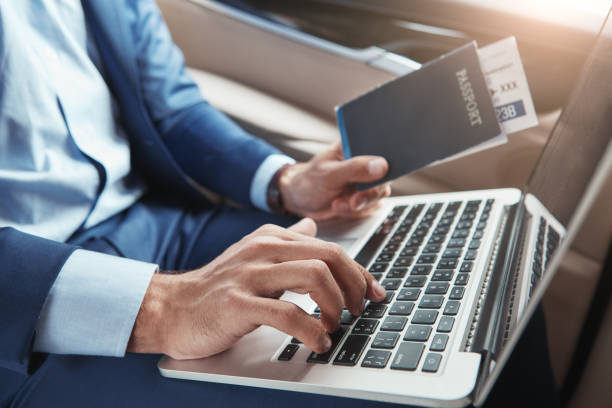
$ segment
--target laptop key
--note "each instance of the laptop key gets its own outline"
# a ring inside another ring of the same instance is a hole
[[[383,273],[371,273],[372,276],[378,281],[380,281],[382,279]]]
[[[400,253],[400,257],[413,257],[416,255],[417,255],[419,248],[418,246],[412,247],[406,246]]]
[[[469,274],[467,273],[459,273],[455,281],[455,285],[463,286],[467,285],[468,280],[469,278]]]
[[[404,278],[407,273],[408,269],[409,268],[392,268],[387,274],[387,278],[391,278],[395,279],[400,278],[398,279]]]
[[[434,281],[451,281],[454,274],[454,270],[448,269],[450,270],[439,270],[435,271],[433,275],[431,280]]]
[[[442,355],[437,353],[428,353],[425,359],[422,370],[423,372],[427,372],[434,373],[438,371],[439,367],[442,357]]]
[[[464,261],[461,266],[460,268],[460,272],[465,272],[465,273],[473,271],[472,270],[473,266],[473,262],[471,261]]]
[[[463,286],[454,286],[451,291],[449,297],[449,299],[454,300],[461,300],[463,297],[465,289]]]
[[[380,348],[393,349],[398,341],[400,335],[398,333],[390,332],[379,332],[374,339],[371,346],[373,348]]]
[[[471,249],[467,251],[464,259],[467,260],[473,260],[475,259],[477,254],[477,250],[473,249]]]
[[[392,252],[383,252],[376,258],[375,262],[380,263],[389,262],[393,259],[394,255]]]
[[[344,325],[349,325],[353,323],[356,318],[356,316],[354,316],[347,310],[343,310],[341,314],[340,323]]]
[[[295,354],[299,348],[298,344],[288,344],[280,354],[279,353],[278,360],[281,361],[289,361]]]
[[[407,370],[412,371],[416,370],[425,346],[421,343],[406,342],[402,342],[399,347],[395,354],[394,359],[391,366],[391,369]]]
[[[362,317],[367,318],[379,318],[383,316],[387,308],[388,307],[383,304],[379,303],[369,303],[366,307],[362,314]]]
[[[465,238],[451,238],[453,239],[449,240],[447,247],[450,248],[460,248],[464,247],[466,242]]]
[[[394,269],[396,267],[407,267],[411,265],[414,259],[413,257],[406,257],[400,256],[395,262],[393,265]]]
[[[425,276],[409,276],[406,280],[404,287],[423,287],[427,281],[427,277]]]
[[[302,344],[302,342],[298,339],[294,337],[291,339],[291,343],[296,344]]]
[[[424,292],[427,294],[446,294],[449,288],[449,283],[447,282],[431,282],[427,287],[426,291]]]
[[[453,317],[449,316],[442,316],[439,323],[437,328],[437,332],[444,333],[448,333],[451,331],[454,324],[455,319]]]
[[[399,248],[399,244],[392,243],[388,243],[383,249],[382,252],[388,252],[395,253]]]
[[[389,359],[391,355],[391,351],[381,350],[374,350],[370,349],[366,354],[362,362],[361,366],[364,367],[379,368],[383,368],[386,366]]]
[[[393,331],[398,332],[403,330],[407,322],[407,318],[402,316],[387,316],[381,325],[381,330],[386,331]]]
[[[469,230],[454,230],[456,231],[452,234],[452,238],[465,238],[468,236],[469,232]]]
[[[382,286],[387,290],[394,290],[398,289],[401,285],[403,280],[399,279],[384,279],[381,283]]]
[[[404,336],[404,340],[411,341],[427,341],[431,332],[432,328],[429,326],[419,325],[415,325],[411,324],[408,328]]]
[[[339,365],[352,366],[356,365],[362,352],[369,340],[369,336],[361,335],[349,335],[340,349],[336,357],[333,362],[334,365]]]
[[[427,275],[431,272],[432,268],[432,265],[416,265],[412,268],[411,275]]]
[[[440,351],[440,352],[445,350],[448,340],[449,336],[446,334],[437,333],[433,338],[430,348],[431,351]]]
[[[398,301],[394,303],[389,311],[389,314],[392,315],[409,316],[412,311],[414,307],[414,303],[412,302],[408,302]]]
[[[419,305],[419,308],[432,309],[437,309],[441,307],[444,301],[444,297],[440,295],[424,295]]]
[[[438,316],[438,312],[434,310],[417,310],[414,315],[411,322],[413,324],[434,324]]]
[[[404,288],[399,293],[396,299],[398,300],[405,301],[412,301],[417,300],[421,292],[421,290],[420,289]]]
[[[429,243],[424,247],[423,252],[425,254],[437,254],[441,249],[441,244],[429,244]]]
[[[462,252],[461,248],[448,248],[450,249],[446,249],[442,255],[442,258],[457,258],[461,256]]]
[[[443,312],[444,315],[456,315],[458,312],[460,306],[460,302],[458,301],[451,300],[447,302]]]
[[[453,258],[448,258],[440,260],[437,265],[437,269],[453,269],[457,267],[457,259]]]
[[[336,332],[329,334],[332,341],[332,345],[330,349],[325,353],[319,354],[313,351],[308,358],[306,362],[313,363],[320,363],[325,364],[329,362],[333,354],[347,330],[344,326],[340,326],[340,327]]]
[[[418,260],[417,263],[420,264],[432,264],[436,261],[437,257],[434,255],[421,255]]]
[[[357,322],[354,327],[352,331],[353,334],[372,334],[375,330],[378,324],[378,320],[361,318]]]
[[[387,263],[374,263],[369,269],[370,272],[373,273],[381,273],[385,272],[389,264]]]
[[[428,244],[441,244],[445,240],[445,236],[439,235],[434,235],[429,239]]]

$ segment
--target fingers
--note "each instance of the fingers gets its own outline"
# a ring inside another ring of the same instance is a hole
[[[287,229],[289,230],[304,235],[312,237],[316,236],[317,230],[317,225],[312,219],[308,218],[304,218]]]
[[[353,193],[353,194],[335,199],[332,203],[332,208],[341,216],[347,216],[351,213],[362,211],[376,204],[378,200],[390,196],[391,192],[391,187],[390,183],[386,183],[367,190]]]
[[[275,256],[279,263],[300,260],[321,260],[326,264],[342,292],[345,306],[356,316],[362,312],[363,303],[366,293],[367,285],[363,274],[365,269],[350,258],[339,245],[315,239],[307,241],[294,241],[284,243]]]
[[[322,353],[328,350],[331,346],[331,340],[327,334],[322,322],[309,315],[296,305],[292,303],[280,300],[257,297],[252,297],[249,301],[252,307],[246,308],[245,313],[248,319],[259,325],[266,325],[275,328],[301,340],[308,348],[318,353]]]
[[[252,276],[253,286],[260,295],[268,296],[277,292],[287,290],[309,295],[319,306],[321,310],[321,321],[328,332],[333,332],[338,328],[340,318],[344,305],[342,293],[327,264],[319,260],[302,260],[285,262],[266,269]]]
[[[388,172],[388,163],[384,158],[376,156],[357,156],[350,159],[342,161],[331,161],[327,163],[325,168],[328,173],[326,179],[333,185],[342,185],[354,182],[372,182],[380,179]]]

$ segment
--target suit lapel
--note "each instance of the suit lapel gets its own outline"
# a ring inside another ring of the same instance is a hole
[[[136,62],[130,30],[125,14],[120,13],[121,7],[118,0],[82,0],[82,4],[95,41],[102,58],[103,66],[111,86],[120,98],[124,97],[128,100],[135,98],[142,103],[138,80]],[[108,22],[113,22],[111,26]]]

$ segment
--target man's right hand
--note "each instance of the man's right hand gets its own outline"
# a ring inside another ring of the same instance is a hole
[[[177,359],[201,358],[226,350],[242,337],[262,325],[272,326],[299,339],[309,348],[319,353],[327,351],[332,343],[328,335],[338,328],[340,315],[345,305],[352,314],[359,315],[362,311],[365,298],[380,302],[385,296],[385,291],[369,272],[348,257],[338,245],[315,239],[316,225],[311,219],[304,219],[288,229],[270,225],[263,226],[231,246],[212,262],[199,269],[179,275],[155,274],[143,300],[128,346],[130,352],[163,353]],[[285,290],[307,294],[318,304],[321,310],[320,320],[313,317],[294,304],[278,299]]]

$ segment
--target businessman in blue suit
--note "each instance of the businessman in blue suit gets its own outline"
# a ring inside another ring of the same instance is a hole
[[[0,3],[0,347],[0,407],[111,406],[355,406],[354,400],[161,378],[155,367],[161,352],[177,358],[201,357],[219,353],[262,324],[273,326],[302,340],[309,348],[321,352],[330,346],[328,333],[335,330],[344,305],[355,314],[361,313],[364,299],[381,300],[385,290],[338,247],[313,238],[317,228],[311,219],[366,216],[390,192],[387,185],[356,193],[353,182],[378,180],[388,171],[385,159],[365,156],[343,161],[339,144],[300,164],[246,133],[204,101],[185,71],[181,54],[173,43],[153,0],[26,0]],[[321,320],[317,320],[277,297],[287,289],[310,294],[322,308]],[[214,204],[202,195],[202,186],[240,204],[240,208]],[[361,406],[383,406],[373,402],[361,402]]]
[[[303,163],[297,163],[264,142],[249,135],[204,101],[185,70],[182,55],[173,42],[153,0],[35,0],[0,3],[0,326],[0,406],[143,406],[220,404],[239,406],[255,396],[261,402],[291,403],[291,398],[247,389],[237,393],[235,387],[168,380],[160,377],[154,366],[160,352],[178,358],[203,357],[224,351],[245,334],[265,323],[300,338],[308,347],[321,352],[331,347],[328,332],[335,331],[344,305],[358,315],[366,298],[380,300],[386,293],[373,277],[335,245],[314,239],[316,227],[311,218],[298,221],[290,216],[319,218],[367,216],[390,191],[387,185],[356,193],[353,182],[377,180],[385,174],[388,164],[380,157],[359,157],[343,162],[339,144]],[[310,293],[323,310],[320,321],[277,297],[286,289]],[[202,186],[240,204],[241,208],[212,204],[202,193]]]

